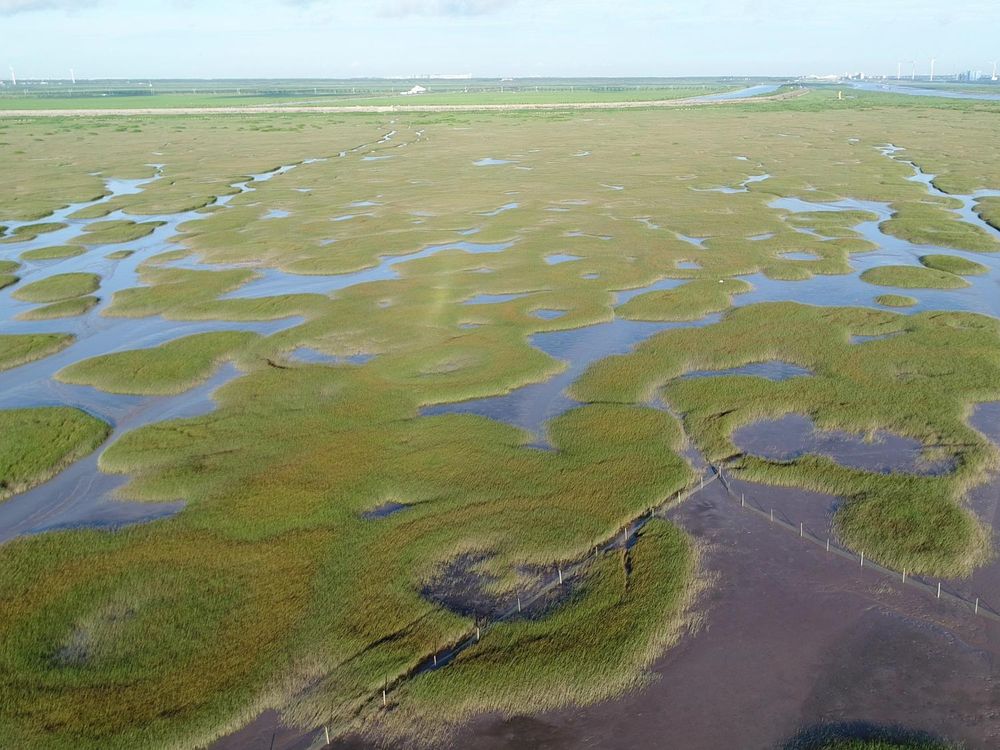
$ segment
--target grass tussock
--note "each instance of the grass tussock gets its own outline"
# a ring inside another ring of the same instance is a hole
[[[60,407],[0,410],[0,501],[38,485],[56,474],[64,467],[96,449],[110,433],[110,427],[104,422],[76,409]]]
[[[956,274],[928,267],[894,265],[896,266],[883,266],[866,270],[860,275],[861,280],[874,285],[901,288],[954,289],[970,286],[968,282]]]
[[[13,295],[16,299],[27,302],[42,303],[57,302],[91,294],[97,290],[100,284],[100,276],[90,273],[67,273],[51,276],[18,288],[14,291]]]
[[[79,316],[84,314],[97,305],[100,301],[96,296],[88,295],[49,304],[26,311],[17,317],[21,320],[45,320]]]
[[[888,307],[901,308],[912,307],[919,303],[917,299],[913,297],[904,295],[888,294],[883,294],[875,298],[876,303]]]
[[[988,267],[960,256],[941,254],[933,254],[920,257],[920,262],[925,266],[935,270],[958,275],[982,275],[988,272]]]
[[[179,339],[154,348],[131,350],[100,356],[75,363],[57,373],[56,378],[63,382],[91,386],[108,392],[135,395],[171,395],[190,389],[209,376],[216,365],[257,338],[256,334],[240,332],[218,332],[201,334]]]
[[[42,261],[49,260],[64,259],[78,256],[86,252],[84,248],[73,246],[62,245],[35,249],[27,251],[21,254],[21,259],[25,261]]]
[[[0,372],[50,355],[70,345],[74,339],[73,335],[65,334],[16,334],[4,335],[0,334]]]

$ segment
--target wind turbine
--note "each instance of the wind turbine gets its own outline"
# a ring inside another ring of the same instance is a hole
[[[930,76],[929,81],[933,83],[934,77],[934,72],[936,60],[937,59],[932,57],[930,60]]]
[[[910,61],[911,67],[911,80],[915,80],[916,73],[915,71],[916,61]]]
[[[998,63],[997,61],[993,61],[993,72],[991,80],[996,81],[998,80],[997,67]]]
[[[897,74],[896,79],[898,82],[901,78],[901,70],[902,62],[897,62]]]
[[[71,81],[73,85],[74,84],[76,83],[75,77],[75,73],[73,68],[70,68]]]
[[[14,69],[12,66],[10,66],[11,80],[13,86],[17,86],[17,81]]]

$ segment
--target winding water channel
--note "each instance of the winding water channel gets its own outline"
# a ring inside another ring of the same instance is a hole
[[[266,322],[172,321],[159,317],[132,319],[103,316],[113,292],[141,285],[137,268],[150,258],[171,248],[180,224],[202,218],[207,214],[192,211],[173,215],[143,217],[145,221],[163,222],[146,237],[110,248],[133,251],[126,259],[109,260],[107,245],[88,246],[82,255],[57,262],[25,262],[18,273],[26,283],[59,273],[90,272],[101,276],[100,304],[79,318],[30,322],[16,319],[32,306],[12,298],[13,287],[0,291],[0,330],[5,333],[67,332],[77,336],[73,344],[55,355],[0,373],[0,408],[64,405],[76,406],[111,423],[115,439],[125,431],[160,420],[203,413],[212,408],[211,392],[240,374],[234,366],[224,366],[199,387],[174,397],[114,396],[89,387],[62,384],[52,378],[61,368],[83,359],[122,350],[155,346],[183,336],[209,331],[242,330],[268,335],[300,323],[298,317]],[[423,414],[473,413],[522,427],[533,435],[536,447],[547,447],[545,423],[576,405],[564,392],[595,360],[625,352],[664,329],[711,325],[720,318],[714,315],[682,323],[645,323],[618,319],[581,328],[534,334],[530,344],[566,364],[564,370],[549,380],[519,388],[503,396],[429,407]],[[892,288],[874,287],[858,278],[865,270],[890,263],[916,266],[929,249],[883,233],[881,223],[893,215],[890,204],[849,199],[819,204],[796,198],[776,198],[768,204],[779,213],[863,210],[877,217],[854,228],[878,250],[851,256],[852,273],[839,276],[818,276],[802,281],[777,281],[756,273],[744,277],[754,289],[733,299],[737,307],[767,301],[795,301],[807,304],[872,306],[874,295]],[[115,525],[148,520],[178,511],[182,504],[136,505],[114,501],[113,493],[127,478],[101,474],[96,453],[66,469],[53,480],[0,504],[0,541],[24,534],[73,525]],[[375,266],[355,273],[324,276],[301,276],[269,268],[224,298],[253,298],[290,293],[328,293],[360,284],[398,278],[396,266],[450,249],[473,253],[503,253],[516,243],[477,243],[460,240],[382,259]],[[990,273],[969,279],[969,287],[953,290],[904,290],[919,300],[908,312],[927,310],[966,310],[1000,317],[1000,256],[946,249],[986,265]],[[157,171],[151,179],[106,181],[107,194],[100,199],[61,208],[44,221],[66,223],[65,227],[26,241],[0,245],[0,256],[15,259],[28,250],[70,242],[82,236],[91,222],[134,218],[120,210],[95,220],[73,218],[78,211],[137,191],[161,177],[161,165],[149,165]],[[984,190],[968,196],[945,195],[934,186],[932,177],[904,158],[902,149],[886,145],[883,156],[910,164],[914,180],[924,185],[930,194],[959,199],[957,217],[1000,239],[1000,233],[975,213],[976,200],[1000,194],[1000,190]],[[234,193],[218,198],[216,205],[225,206],[237,195],[251,191],[257,183],[279,177],[299,166],[293,163],[233,184]],[[616,306],[646,292],[676,288],[685,280],[664,277],[645,287],[617,292]],[[768,175],[757,175],[722,193],[729,194],[761,189]],[[519,294],[473,296],[466,304],[491,304],[518,298]],[[186,257],[172,263],[173,267],[220,269]],[[323,362],[322,356],[305,350],[293,356],[304,361]],[[691,241],[698,251],[710,253],[711,239]],[[562,315],[559,310],[538,310],[537,317],[551,320]],[[545,261],[571,262],[576,256],[564,254]],[[753,368],[731,374],[770,376]],[[11,231],[34,222],[8,222]],[[385,145],[396,134],[393,130],[377,143]],[[328,363],[362,366],[365,361],[337,362]],[[505,204],[500,210],[515,210],[518,204]],[[368,154],[363,145],[350,153]]]

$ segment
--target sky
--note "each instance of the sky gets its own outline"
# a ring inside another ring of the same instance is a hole
[[[665,0],[53,0],[0,0],[0,66],[13,66],[19,78],[68,78],[71,67],[79,78],[320,78],[397,77],[436,74],[471,74],[478,77],[577,76],[805,75],[856,72],[895,74],[898,60],[907,72],[915,59],[917,73],[926,73],[934,56],[941,75],[973,68],[992,72],[992,61],[1000,58],[1000,1],[966,0],[956,3],[926,0],[842,0],[820,4],[809,0]]]

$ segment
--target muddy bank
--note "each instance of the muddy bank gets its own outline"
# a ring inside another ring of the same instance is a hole
[[[994,748],[1000,741],[1000,626],[909,589],[802,542],[731,503],[715,483],[672,513],[672,519],[709,547],[703,561],[708,571],[718,574],[718,583],[703,601],[708,621],[703,630],[682,640],[654,666],[659,679],[647,689],[601,705],[513,719],[483,718],[469,724],[451,745],[494,750],[521,748],[724,748],[772,748],[812,725],[853,721],[902,725],[964,741],[969,748]]]

